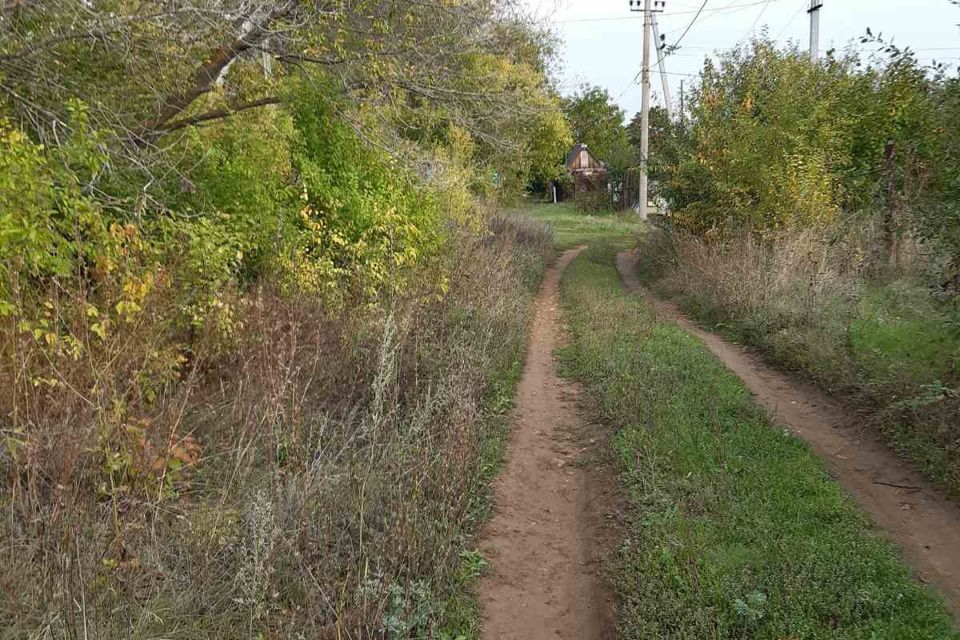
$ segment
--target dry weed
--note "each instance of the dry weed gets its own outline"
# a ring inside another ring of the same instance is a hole
[[[0,503],[0,637],[77,638],[219,637],[334,638],[437,636],[465,544],[484,504],[487,453],[496,428],[488,414],[493,386],[517,361],[525,339],[529,300],[551,243],[543,227],[515,219],[494,218],[484,238],[451,229],[449,263],[431,267],[447,272],[449,292],[438,296],[434,274],[383,304],[330,311],[308,297],[284,297],[265,285],[235,300],[237,337],[227,346],[198,333],[184,350],[165,321],[163,291],[134,325],[120,328],[82,359],[54,359],[7,326],[2,333],[3,443],[0,460],[5,486]]]

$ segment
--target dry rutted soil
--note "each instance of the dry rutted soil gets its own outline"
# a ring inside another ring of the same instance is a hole
[[[517,390],[514,430],[509,443],[506,465],[495,486],[495,514],[485,530],[482,549],[490,564],[490,573],[480,582],[479,593],[484,612],[482,636],[486,639],[600,639],[612,637],[611,602],[599,575],[600,523],[603,509],[613,489],[614,480],[575,463],[584,452],[573,433],[577,425],[576,386],[557,377],[553,353],[560,340],[558,292],[562,271],[585,247],[566,251],[546,275],[536,302],[525,368]]]

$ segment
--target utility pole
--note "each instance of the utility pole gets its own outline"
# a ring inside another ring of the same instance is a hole
[[[810,0],[810,5],[807,12],[810,16],[809,54],[811,63],[817,64],[819,55],[818,46],[819,48],[819,14],[823,4],[823,0]]]
[[[682,78],[680,81],[680,108],[679,119],[682,124],[685,118],[685,111],[684,88],[684,81]]]
[[[648,216],[648,172],[649,128],[650,78],[650,44],[652,8],[653,0],[643,0],[641,9],[641,0],[630,0],[630,11],[643,11],[644,15],[643,21],[642,84],[640,172],[637,210],[641,220],[646,220]],[[661,7],[665,4],[664,0],[657,0],[656,4]]]
[[[663,97],[668,119],[672,120],[672,100],[665,68],[666,46],[663,36],[660,35],[655,12],[651,15],[652,21],[652,27],[654,39],[657,44],[657,56],[663,94]]]

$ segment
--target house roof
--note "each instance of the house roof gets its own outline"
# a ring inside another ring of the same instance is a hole
[[[600,160],[591,152],[586,144],[582,143],[576,143],[568,153],[565,160],[565,165],[569,168],[571,163],[581,151],[586,150],[590,155],[600,166],[605,168],[605,164]]]
[[[584,149],[588,149],[586,144],[576,143],[571,149],[568,153],[565,160],[565,165],[569,166],[571,162],[577,155],[580,151]]]

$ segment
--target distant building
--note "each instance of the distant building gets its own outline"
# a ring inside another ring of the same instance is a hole
[[[603,162],[596,158],[588,148],[586,144],[578,143],[573,146],[566,158],[566,167],[573,178],[575,194],[585,191],[607,191],[608,185],[608,176],[606,167]]]

